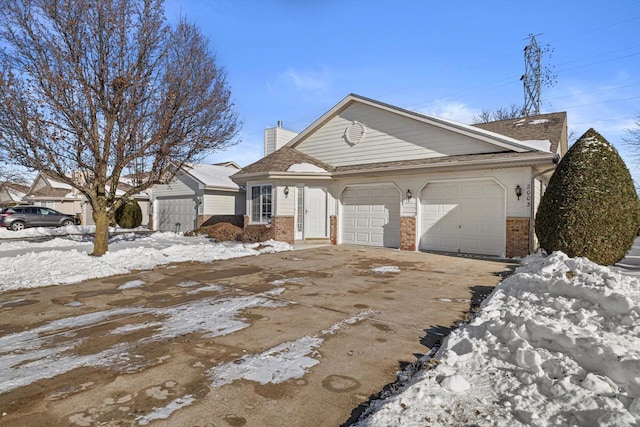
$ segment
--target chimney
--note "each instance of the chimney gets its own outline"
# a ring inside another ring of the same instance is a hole
[[[282,128],[283,126],[283,121],[279,120],[277,122],[277,126],[278,128]]]

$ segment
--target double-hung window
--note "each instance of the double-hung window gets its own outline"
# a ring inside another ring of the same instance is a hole
[[[251,187],[251,223],[271,223],[272,211],[272,185],[259,185]]]

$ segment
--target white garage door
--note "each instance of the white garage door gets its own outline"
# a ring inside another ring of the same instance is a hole
[[[344,190],[342,197],[342,243],[374,246],[399,247],[400,239],[400,193],[395,187],[382,185],[373,187],[351,187]]]
[[[185,232],[196,228],[197,212],[197,201],[192,197],[188,198],[157,198],[155,202],[156,204],[156,210],[158,230],[162,231]]]
[[[504,189],[493,180],[477,180],[473,181],[440,182],[427,184],[421,195],[421,230],[420,249],[463,253],[505,256],[506,217],[505,212],[505,198]]]

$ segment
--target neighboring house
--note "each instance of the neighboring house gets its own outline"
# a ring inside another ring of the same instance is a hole
[[[245,204],[245,190],[228,178],[240,169],[233,161],[214,165],[199,164],[188,167],[184,167],[170,184],[156,185],[151,188],[152,200],[153,230],[181,232],[192,230],[209,221],[216,218],[223,218],[229,222],[235,222],[242,226]]]
[[[533,220],[539,200],[561,154],[567,151],[567,125],[565,112],[496,123],[471,126],[422,114],[352,94],[345,98],[280,149],[243,169],[231,178],[247,188],[245,225],[262,224],[273,228],[276,239],[288,242],[304,239],[330,239],[331,243],[393,247],[405,250],[429,250],[513,257],[525,255],[535,249]]]
[[[48,207],[56,210],[62,213],[72,215],[82,215],[83,220],[86,216],[83,213],[84,206],[82,198],[74,188],[70,185],[57,180],[41,172],[37,175],[23,200],[31,204]]]
[[[24,204],[23,198],[24,198],[29,190],[29,186],[21,184],[10,182],[4,182],[0,184],[0,207],[13,206],[20,204]]]
[[[44,173],[40,172],[36,177],[23,200],[25,202],[36,205],[49,207],[63,213],[80,217],[82,225],[93,225],[92,208],[83,195],[70,185],[52,178]],[[142,211],[142,225],[147,227],[149,216],[149,196],[147,192],[142,192],[133,196],[140,206]],[[131,186],[122,182],[116,192],[116,194],[121,195]]]

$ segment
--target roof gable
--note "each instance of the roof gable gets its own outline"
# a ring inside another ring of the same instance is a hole
[[[318,160],[336,167],[352,164],[371,163],[382,161],[398,161],[411,159],[502,152],[506,151],[523,152],[538,151],[540,147],[483,129],[454,122],[403,109],[366,98],[351,94],[326,113],[286,145],[290,148],[294,148],[311,156]],[[351,135],[353,128],[360,139],[352,140]]]

